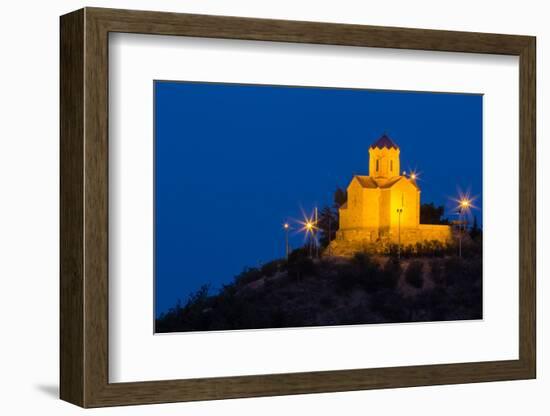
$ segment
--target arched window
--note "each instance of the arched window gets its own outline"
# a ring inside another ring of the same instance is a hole
[[[390,160],[390,171],[393,171],[393,160]]]
[[[379,169],[379,160],[376,160],[376,170],[378,173]]]

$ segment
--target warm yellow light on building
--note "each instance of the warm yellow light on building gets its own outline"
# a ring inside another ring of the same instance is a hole
[[[347,188],[347,202],[339,207],[339,222],[335,240],[331,244],[331,254],[348,253],[364,249],[365,244],[375,243],[381,247],[388,243],[397,243],[400,250],[403,245],[413,245],[419,242],[435,240],[444,243],[451,240],[451,226],[441,224],[420,224],[420,209],[421,203],[419,182],[423,174],[415,168],[400,170],[400,147],[385,134],[369,147],[369,175],[354,175]]]

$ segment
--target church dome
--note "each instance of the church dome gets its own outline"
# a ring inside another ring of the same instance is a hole
[[[398,145],[389,137],[385,134],[384,134],[376,141],[369,147],[372,148],[377,148],[381,149],[386,148],[390,149],[392,148],[399,149]]]

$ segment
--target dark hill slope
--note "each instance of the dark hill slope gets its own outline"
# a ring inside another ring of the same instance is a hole
[[[424,257],[402,260],[389,257],[370,257],[362,252],[351,259],[329,258],[318,260],[310,260],[302,250],[295,250],[288,261],[281,260],[268,263],[260,269],[248,269],[236,277],[233,283],[225,286],[216,294],[210,296],[206,286],[190,297],[185,305],[177,305],[156,320],[156,332],[165,332],[247,329],[316,326],[383,323],[478,319],[482,319],[482,276],[481,259],[479,255],[464,259],[453,257],[432,258]]]

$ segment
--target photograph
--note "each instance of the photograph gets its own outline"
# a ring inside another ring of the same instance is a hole
[[[483,197],[483,95],[451,92],[404,91],[306,86],[265,85],[154,80],[154,237],[155,333],[239,330],[473,320],[483,319]]]

